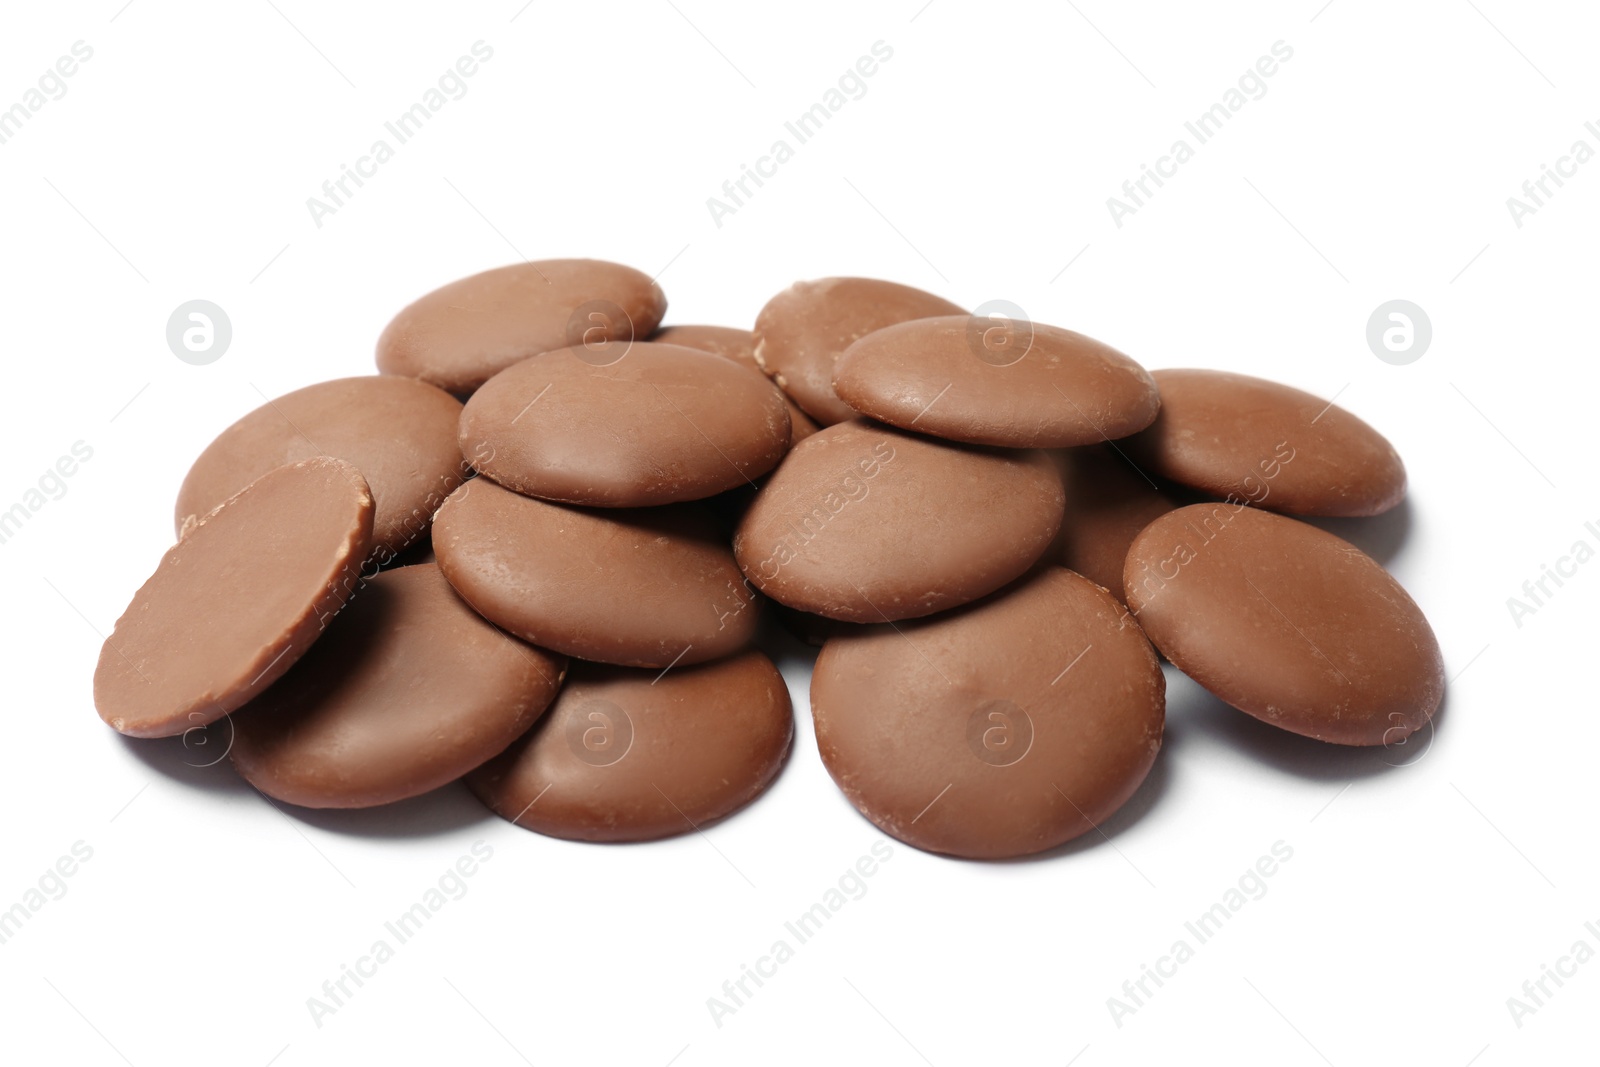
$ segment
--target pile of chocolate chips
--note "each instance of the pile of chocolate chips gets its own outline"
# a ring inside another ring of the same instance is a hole
[[[849,801],[889,835],[931,852],[998,859],[1046,850],[1098,826],[1134,793],[1157,758],[1166,714],[1161,655],[1227,704],[1285,730],[1341,745],[1393,745],[1430,721],[1445,689],[1440,649],[1418,606],[1377,562],[1346,541],[1291,516],[1373,516],[1397,505],[1406,491],[1403,463],[1380,433],[1338,406],[1284,385],[1215,370],[1148,371],[1109,346],[1057,326],[970,314],[940,297],[886,281],[840,277],[796,284],[763,307],[753,329],[660,325],[667,301],[647,275],[599,260],[554,260],[504,267],[449,284],[403,309],[378,340],[378,375],[315,384],[268,403],[228,428],[197,460],[178,494],[178,538],[107,639],[95,677],[95,705],[113,728],[138,738],[182,735],[228,717],[232,766],[268,797],[307,807],[371,807],[422,794],[460,778],[496,814],[541,834],[592,841],[646,840],[695,830],[746,805],[775,779],[792,744],[793,714],[780,672],[753,644],[763,611],[821,647],[810,693],[820,756]]]

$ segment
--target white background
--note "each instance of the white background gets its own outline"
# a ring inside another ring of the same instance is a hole
[[[1592,1062],[1600,962],[1586,964],[1518,1027],[1506,1002],[1581,939],[1600,951],[1592,776],[1600,725],[1577,668],[1593,660],[1600,561],[1585,566],[1519,627],[1505,603],[1600,522],[1593,480],[1598,160],[1516,227],[1505,202],[1600,119],[1596,13],[1582,5],[1453,0],[1115,5],[900,0],[775,6],[701,0],[425,5],[101,0],[75,5],[9,5],[0,39],[0,107],[12,105],[79,39],[95,54],[0,152],[4,401],[0,510],[81,439],[94,455],[0,552],[6,636],[0,908],[11,906],[78,840],[94,855],[0,952],[0,1055],[8,1062],[266,1065],[358,1062],[1060,1064],[1191,1062],[1477,1065]],[[819,763],[806,709],[806,657],[785,662],[798,712],[794,757],[769,795],[707,833],[644,846],[594,847],[543,839],[490,817],[459,787],[385,811],[279,813],[195,748],[119,739],[93,713],[90,679],[101,639],[171,539],[172,498],[194,454],[265,395],[370,369],[374,340],[394,310],[445,280],[524,257],[598,256],[660,273],[673,321],[749,325],[765,299],[797,279],[849,273],[895,278],[973,306],[993,297],[1113,343],[1151,367],[1204,365],[1266,375],[1332,397],[1387,433],[1408,462],[1413,491],[1402,513],[1340,528],[1388,563],[1434,621],[1453,682],[1437,726],[1402,754],[1338,750],[1257,725],[1171,673],[1167,743],[1149,782],[1105,833],[1031,862],[977,865],[901,847],[829,925],[720,1028],[705,1006],[882,837],[841,798]],[[1281,39],[1294,57],[1147,205],[1117,228],[1105,203]],[[494,58],[337,213],[314,225],[305,203],[481,39]],[[480,839],[494,856],[432,923],[319,1028],[306,1005]],[[881,39],[894,57],[736,213],[715,225],[705,203]],[[1279,840],[1294,858],[1120,1028],[1106,1006]],[[1418,302],[1432,318],[1433,346],[1409,367],[1380,363],[1363,337],[1372,309],[1394,297]],[[168,314],[195,297],[218,302],[233,320],[233,346],[211,366],[182,364],[165,345]]]

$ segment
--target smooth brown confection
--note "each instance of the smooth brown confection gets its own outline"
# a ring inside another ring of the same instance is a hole
[[[637,507],[704,498],[748,482],[773,468],[788,449],[791,428],[782,396],[767,379],[719,356],[680,346],[641,342],[626,346],[561,349],[518,363],[489,381],[465,404],[459,428],[460,448],[481,473],[521,493],[573,504],[607,507]]]
[[[567,664],[564,658],[527,645],[497,630],[457,597],[434,564],[419,564],[384,572],[366,583],[315,648],[274,686],[233,717],[234,737],[230,755],[238,772],[264,794],[311,809],[370,807],[419,795],[458,778],[500,752],[527,730],[554,699]]]
[[[164,556],[154,573],[137,592],[102,649],[94,679],[94,700],[100,716],[117,731],[136,737],[176,736],[216,721],[271,685],[309,648],[355,588],[371,542],[374,511],[372,495],[356,468],[339,460],[317,458],[272,470],[206,515]]]
[[[1320,740],[1349,745],[1393,745],[1429,721],[1442,699],[1445,681],[1440,650],[1432,629],[1413,600],[1378,563],[1342,539],[1304,523],[1235,503],[1194,504],[1157,519],[1138,536],[1128,553],[1125,574],[1128,603],[1157,647],[1180,669],[1225,702],[1273,725]]]
[[[1061,479],[1047,453],[994,450],[943,442],[861,420],[827,428],[797,446],[758,494],[736,531],[733,550],[743,572],[760,591],[793,608],[849,622],[878,622],[922,616],[975,600],[1019,576],[1045,552],[1061,523],[1064,501]]]
[[[876,279],[839,277],[798,282],[770,300],[760,312],[755,323],[756,358],[763,368],[802,409],[820,424],[825,426],[854,418],[858,413],[836,396],[832,385],[836,360],[856,340],[879,329],[913,319],[965,314],[964,309],[945,299],[911,287]]]
[[[1160,406],[1156,385],[1149,373],[1124,354],[1081,334],[1046,324],[956,314],[898,323],[865,335],[844,351],[834,368],[833,387],[838,396],[853,408],[882,422],[956,441],[1010,447],[1068,447],[1123,437],[1149,426]]]
[[[1099,825],[1132,796],[1152,766],[1162,742],[1165,700],[1165,679],[1146,638],[1105,591],[1066,569],[1046,568],[994,597],[958,611],[908,624],[870,627],[863,634],[829,639],[816,663],[810,694],[819,749],[828,771],[851,802],[882,830],[917,848],[964,857],[994,859],[1031,854],[1059,845]]]
[[[592,259],[555,259],[511,265],[463,278],[425,295],[401,311],[384,330],[378,342],[376,360],[381,373],[423,379],[459,396],[470,394],[496,373],[530,356],[568,346],[648,337],[661,321],[667,301],[660,287],[642,272],[623,265]]]
[[[713,663],[660,673],[577,662],[555,706],[536,727],[504,753],[468,777],[468,785],[496,814],[525,828],[563,839],[612,842],[652,840],[694,831],[748,804],[773,781],[785,760],[793,734],[793,717],[787,689],[776,667],[762,653],[752,651]]]
[[[1123,570],[1129,546],[1144,526],[1180,506],[1180,502],[1156,485],[1127,459],[1109,446],[1092,446],[1068,450],[1061,455],[1069,504],[1062,524],[1059,562],[1104,588],[1123,601]]]
[[[538,645],[589,660],[655,668],[701,662],[740,650],[754,637],[759,606],[735,563],[723,531],[703,505],[691,504],[645,509],[583,509],[524,497],[480,477],[464,485],[439,509],[433,543],[445,577],[476,610],[503,628]]]
[[[275,467],[323,454],[354,464],[367,481],[375,501],[372,554],[382,564],[424,534],[438,505],[464,479],[463,463],[456,437],[462,404],[439,388],[411,379],[369,376],[341,379],[309,386],[266,403],[230,426],[196,460],[180,489],[175,516],[179,535],[224,500]]]
[[[1210,370],[1155,370],[1163,407],[1152,426],[1122,444],[1130,456],[1152,472],[1203,492],[1290,514],[1317,516],[1371,516],[1392,508],[1405,497],[1405,467],[1392,445],[1371,426],[1342,408],[1291,386],[1243,375]]]
[[[649,339],[656,343],[669,343],[710,352],[732,360],[752,370],[763,372],[754,356],[755,336],[752,331],[713,325],[675,325],[662,327]],[[816,432],[820,427],[785,394],[785,401],[791,419],[791,446]]]

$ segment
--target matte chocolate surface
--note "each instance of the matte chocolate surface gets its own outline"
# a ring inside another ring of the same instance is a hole
[[[1130,457],[1153,473],[1218,497],[1233,497],[1270,510],[1309,516],[1371,516],[1392,508],[1405,497],[1406,471],[1393,446],[1372,427],[1347,411],[1309,393],[1275,382],[1221,371],[1184,369],[1153,371],[1162,395],[1162,409],[1150,428],[1120,443]]]
[[[243,487],[275,467],[324,454],[353,464],[367,481],[375,502],[373,555],[384,563],[425,533],[438,504],[461,482],[465,470],[456,438],[462,404],[438,388],[412,379],[371,376],[341,379],[313,385],[272,400],[234,423],[210,444],[192,466],[179,492],[176,518],[178,534]]]
[[[1441,652],[1434,633],[1414,601],[1381,566],[1350,543],[1303,522],[1240,505],[1218,503],[1187,506],[1157,519],[1134,540],[1124,568],[1128,602],[1156,646],[1179,668],[1224,701],[1264,721],[1299,734],[1346,745],[1394,744],[1427,723],[1439,705],[1445,685]]]
[[[1128,549],[1137,535],[1149,523],[1180,506],[1180,502],[1157,486],[1111,446],[1090,446],[1064,451],[1061,455],[1069,502],[1061,529],[1059,563],[1103,587],[1120,600],[1124,600],[1123,571]]]
[[[324,456],[281,467],[264,475],[201,520],[170,550],[137,593],[103,646],[94,678],[94,701],[101,717],[119,732],[138,737],[175,736],[216,721],[268,687],[305,652],[352,593],[371,542],[374,512],[372,496],[356,467]]]
[[[423,379],[459,396],[469,394],[498,372],[523,359],[559,348],[614,339],[643,339],[657,327],[666,309],[666,298],[659,287],[644,273],[624,265],[589,259],[558,259],[522,263],[491,270],[449,283],[408,305],[387,325],[377,344],[376,363],[382,373]]]
[[[1133,795],[1155,761],[1163,733],[1165,681],[1149,642],[1116,601],[1089,580],[1060,568],[1044,568],[994,597],[944,615],[828,640],[816,663],[810,692],[820,754],[831,776],[854,805],[882,830],[918,848],[970,858],[1005,858],[1039,852],[1091,831]]]
[[[878,622],[926,615],[977,599],[1019,576],[1045,552],[1061,523],[1064,499],[1060,478],[1050,457],[1042,452],[995,450],[947,443],[860,420],[827,428],[798,445],[760,491],[734,534],[734,553],[743,572],[762,592],[791,607],[848,622]]]
[[[748,804],[772,782],[786,758],[794,730],[788,692],[778,671],[761,652],[751,651],[712,663],[660,673],[577,662],[553,708],[530,733],[467,779],[470,787],[495,813],[528,829],[554,837],[591,841],[645,841],[691,832]]]
[[[457,597],[434,564],[419,564],[384,572],[364,584],[321,641],[277,683],[233,717],[232,762],[242,776],[263,793],[289,803],[316,808],[370,807],[418,795],[454,780],[496,755],[530,727],[557,694],[566,659],[524,644],[486,622]]]
[[[844,350],[834,369],[833,386],[838,396],[852,407],[882,422],[955,441],[1020,448],[1077,446],[1125,436],[1149,426],[1160,405],[1155,382],[1143,368],[1120,352],[1081,334],[1040,323],[956,315],[898,323],[865,335]]]
[[[839,277],[798,282],[773,298],[762,308],[755,323],[756,359],[788,395],[823,427],[856,417],[857,412],[835,395],[832,384],[836,360],[849,346],[864,335],[893,324],[924,317],[965,314],[964,309],[941,297],[907,286],[878,279]]]
[[[582,348],[560,349],[517,364],[493,378],[469,400],[462,413],[459,437],[462,451],[480,472],[518,492],[567,503],[606,507],[636,507],[699,499],[742,485],[772,469],[788,449],[791,426],[782,396],[767,379],[720,356],[680,346],[640,342],[603,351]]]
[[[749,644],[757,626],[758,602],[735,563],[721,527],[703,505],[689,504],[647,509],[582,509],[524,497],[480,477],[461,487],[438,512],[433,544],[445,576],[474,608],[505,629],[539,645],[589,660],[656,668],[700,662],[731,653]]]
[[[713,325],[674,325],[661,327],[649,340],[656,343],[668,343],[710,352],[732,360],[752,370],[763,373],[762,367],[754,357],[755,336],[752,331]],[[791,419],[791,445],[816,432],[820,427],[785,394],[785,401]]]

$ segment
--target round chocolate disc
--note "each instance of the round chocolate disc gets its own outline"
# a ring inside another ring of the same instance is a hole
[[[1414,601],[1379,564],[1350,543],[1310,525],[1239,504],[1213,503],[1184,507],[1155,520],[1138,535],[1126,556],[1125,581],[1128,603],[1157,647],[1180,669],[1225,702],[1273,725],[1320,740],[1349,745],[1395,744],[1429,721],[1442,699],[1445,681],[1440,650],[1432,629]]]
[[[1160,405],[1155,382],[1141,366],[1111,347],[1067,329],[1021,320],[955,315],[898,323],[865,335],[843,352],[834,369],[833,387],[840,398],[857,410],[885,423],[952,440],[1009,447],[1067,447],[1123,437],[1149,426]]]
[[[117,731],[136,737],[176,736],[216,721],[268,687],[306,651],[353,592],[370,545],[374,512],[372,496],[356,467],[335,459],[317,458],[272,470],[204,516],[165,554],[153,575],[139,590],[102,648],[94,679],[94,699],[99,715]]]
[[[378,341],[376,360],[381,373],[422,379],[458,395],[470,394],[496,373],[528,357],[567,346],[647,338],[665,313],[666,299],[658,285],[640,271],[619,264],[589,259],[559,259],[514,264],[461,279],[425,295],[401,311],[388,325]]]
[[[713,325],[675,325],[662,327],[649,339],[655,343],[668,343],[710,352],[732,360],[752,370],[763,372],[754,356],[755,336],[752,331]],[[789,412],[791,424],[791,446],[816,432],[820,427],[791,399],[785,393],[785,402]]]
[[[1047,453],[988,449],[943,442],[861,420],[828,427],[797,446],[759,492],[735,532],[734,553],[744,573],[760,591],[793,608],[849,622],[881,622],[925,615],[975,600],[1019,576],[1046,551],[1062,520],[1064,497],[1060,476]]]
[[[1065,512],[1060,539],[1059,563],[1095,582],[1123,601],[1123,570],[1129,546],[1144,527],[1181,504],[1110,446],[1087,446],[1062,453],[1069,504]]]
[[[463,480],[463,462],[456,439],[462,404],[438,388],[412,379],[371,376],[341,379],[309,386],[266,403],[230,426],[204,450],[187,475],[178,495],[176,517],[179,534],[238,490],[277,466],[325,454],[355,465],[367,481],[375,501],[372,555],[384,563],[425,533],[439,504]]]
[[[712,663],[660,673],[577,662],[552,710],[522,740],[469,776],[468,785],[495,813],[527,829],[563,839],[612,842],[652,840],[694,831],[746,805],[768,787],[783,765],[794,731],[788,690],[774,664],[757,650]]]
[[[582,509],[524,497],[482,478],[470,481],[449,498],[438,513],[433,541],[441,569],[465,600],[495,624],[536,644],[588,660],[654,668],[700,662],[732,653],[751,642],[758,620],[757,598],[746,585],[715,517],[700,504],[644,509]]]
[[[721,357],[681,346],[643,343],[559,349],[519,363],[491,379],[466,404],[460,421],[459,445],[479,472],[519,492],[566,503],[607,507],[636,507],[703,498],[746,483],[772,469],[787,451],[791,430],[782,395],[768,380]]]
[[[420,564],[383,572],[365,584],[315,648],[271,688],[232,718],[234,733],[230,756],[238,772],[262,793],[308,808],[368,808],[418,795],[455,780],[503,750],[530,727],[555,697],[566,665],[564,658],[529,646],[494,628],[457,597],[434,564]]]
[[[1321,516],[1366,516],[1380,514],[1401,502],[1406,489],[1406,473],[1400,458],[1388,440],[1355,415],[1309,393],[1275,382],[1221,371],[1184,369],[1153,371],[1162,396],[1161,411],[1150,428],[1121,443],[1129,455],[1148,471],[1210,494],[1289,514]]]
[[[1155,761],[1163,733],[1165,680],[1148,640],[1109,594],[1079,575],[1051,566],[975,606],[894,628],[884,625],[827,641],[816,663],[810,692],[819,750],[829,772],[853,805],[884,831],[916,848],[970,858],[1011,858],[1051,848],[1099,826],[1133,794]]]
[[[907,286],[876,279],[837,277],[798,282],[773,298],[763,308],[755,321],[756,359],[786,393],[819,424],[826,426],[853,418],[858,414],[833,392],[833,376],[837,358],[860,337],[893,324],[926,317],[965,314],[964,309],[941,297]]]

